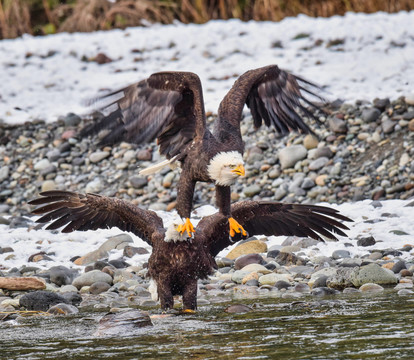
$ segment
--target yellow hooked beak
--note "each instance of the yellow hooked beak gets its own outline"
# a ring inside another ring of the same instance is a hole
[[[241,165],[238,165],[235,169],[231,170],[234,174],[235,173],[240,176],[244,176],[245,174],[245,170],[244,166],[240,164]]]

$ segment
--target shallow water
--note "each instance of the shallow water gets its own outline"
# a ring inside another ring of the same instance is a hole
[[[277,359],[414,359],[414,296],[401,297],[393,293],[377,295],[344,295],[328,298],[305,297],[299,301],[276,299],[263,299],[243,303],[253,307],[253,312],[241,314],[228,314],[223,311],[228,304],[201,307],[196,315],[184,315],[153,320],[154,326],[142,328],[108,337],[97,337],[93,335],[97,328],[102,313],[85,313],[72,317],[29,318],[21,322],[11,321],[0,322],[0,359],[103,359],[107,358],[130,359]]]

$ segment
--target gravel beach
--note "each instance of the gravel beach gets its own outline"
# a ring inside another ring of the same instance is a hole
[[[380,208],[391,199],[402,199],[405,207],[413,207],[414,181],[414,100],[401,98],[394,101],[383,99],[353,104],[330,103],[326,115],[321,115],[322,127],[312,123],[318,138],[296,134],[280,139],[266,129],[254,132],[247,115],[242,126],[247,150],[245,154],[247,176],[233,187],[232,201],[247,199],[265,199],[301,203],[353,203],[367,199],[373,208]],[[11,240],[14,229],[31,229],[36,232],[27,201],[36,197],[40,191],[58,189],[80,192],[93,192],[127,199],[141,207],[162,211],[174,211],[178,170],[168,170],[150,177],[139,177],[138,170],[160,160],[156,144],[134,146],[127,144],[99,149],[95,146],[96,140],[78,138],[79,128],[100,114],[84,119],[74,114],[68,114],[55,123],[35,122],[17,126],[2,124],[0,128],[0,168],[1,226],[9,232]],[[413,294],[414,250],[414,236],[400,231],[400,235],[408,239],[407,244],[398,248],[373,248],[379,239],[361,233],[354,238],[344,241],[344,247],[324,257],[318,251],[318,242],[312,239],[288,237],[279,245],[269,246],[266,238],[249,239],[217,259],[219,269],[207,280],[199,281],[198,306],[246,298],[277,297],[300,299],[305,296],[320,296],[351,292],[381,292],[389,286],[402,295]],[[8,267],[8,260],[15,258],[13,245],[0,247],[2,259],[0,263],[0,312],[11,312],[24,309],[70,314],[81,309],[110,310],[115,311],[132,307],[157,308],[157,301],[151,298],[145,260],[151,250],[135,245],[130,234],[120,234],[104,240],[94,251],[79,254],[71,259],[72,267],[54,263],[54,252],[47,252],[47,242],[38,241],[38,252],[29,255],[26,266]],[[196,207],[214,203],[213,186],[201,184],[195,196]],[[385,212],[378,219],[365,219],[372,224],[398,216]],[[351,248],[369,248],[364,255],[354,255]],[[115,259],[109,256],[115,249],[119,256]]]

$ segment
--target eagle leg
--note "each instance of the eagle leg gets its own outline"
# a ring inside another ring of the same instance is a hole
[[[188,237],[191,238],[192,238],[192,234],[196,233],[195,232],[194,228],[189,218],[186,218],[186,220],[184,224],[181,224],[176,227],[176,231],[180,233],[180,235],[183,235],[184,232],[187,231]]]
[[[241,232],[243,236],[247,236],[248,235],[245,229],[232,217],[231,217],[228,219],[229,223],[230,233],[230,237],[234,237],[236,233],[240,233]]]

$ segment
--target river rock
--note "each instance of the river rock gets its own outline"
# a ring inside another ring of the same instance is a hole
[[[131,243],[133,243],[133,241],[132,237],[128,234],[123,233],[109,238],[99,247],[99,250],[104,251],[109,251],[115,249],[122,249],[126,246]]]
[[[361,116],[362,120],[367,123],[374,122],[378,119],[381,113],[380,110],[374,107],[372,108],[368,108],[363,110]]]
[[[74,261],[74,264],[79,265],[86,265],[91,264],[95,262],[100,259],[106,258],[108,256],[108,252],[104,250],[98,249],[95,250],[90,252],[85,255],[78,258]]]
[[[359,287],[364,284],[369,283],[382,284],[380,285],[389,284],[394,284],[398,282],[398,279],[392,271],[385,269],[374,263],[361,267],[357,272],[353,273],[352,278],[350,279],[352,283],[355,287]]]
[[[75,275],[74,271],[64,266],[60,265],[58,266],[54,266],[50,268],[49,272],[50,278],[50,282],[51,282],[59,286],[68,285],[70,285]]]
[[[98,151],[91,153],[89,156],[89,160],[93,163],[97,163],[108,157],[111,154],[107,151]]]
[[[254,310],[250,307],[246,305],[240,304],[235,304],[227,307],[224,311],[228,313],[244,313],[253,311]]]
[[[226,255],[226,258],[233,260],[237,258],[242,255],[245,255],[255,253],[263,253],[267,252],[267,244],[260,240],[252,240],[247,242],[239,244]]]
[[[97,295],[110,289],[111,287],[111,285],[106,282],[99,281],[94,283],[90,286],[89,291],[92,294]]]
[[[244,190],[244,194],[248,197],[252,197],[260,193],[262,189],[259,185],[253,184],[254,185],[247,186]]]
[[[40,290],[47,288],[44,280],[36,277],[0,277],[0,289],[3,289],[15,291]]]
[[[376,242],[373,236],[367,236],[369,237],[364,237],[360,238],[357,242],[357,246],[361,246],[363,247],[375,245]]]
[[[254,263],[252,263],[245,266],[240,270],[242,271],[251,272],[255,272],[263,274],[267,274],[273,272],[269,270],[264,266],[260,264]]]
[[[61,303],[68,303],[68,301],[62,296],[58,294],[52,292],[46,291],[36,291],[34,292],[30,292],[23,295],[20,299],[20,305],[23,306],[28,310],[42,311],[46,311],[52,306]]]
[[[130,258],[132,258],[134,255],[139,254],[137,255],[149,254],[149,251],[145,248],[141,247],[137,247],[126,245],[124,248],[123,252],[123,256]]]
[[[328,121],[329,127],[333,132],[342,134],[347,132],[347,123],[343,120],[336,117],[330,117]]]
[[[307,150],[309,150],[317,147],[319,142],[317,138],[313,135],[312,134],[308,134],[304,137],[303,144]]]
[[[347,250],[336,250],[331,254],[332,259],[337,260],[339,259],[350,258],[350,252]]]
[[[50,307],[47,311],[47,312],[55,315],[66,315],[75,314],[79,313],[79,310],[73,305],[65,303],[60,303]]]
[[[89,286],[97,282],[105,282],[111,285],[113,280],[111,276],[101,271],[97,270],[92,270],[77,277],[71,284],[79,289],[80,289],[84,286]]]
[[[376,293],[384,291],[384,288],[381,286],[377,284],[373,283],[366,283],[360,287],[359,290],[362,292]]]
[[[288,282],[292,282],[293,280],[292,276],[288,274],[284,274],[270,273],[271,274],[267,274],[260,276],[258,280],[260,285],[269,285],[273,286],[280,280],[282,280]]]
[[[235,270],[231,275],[231,280],[236,283],[239,284],[241,284],[243,280],[246,276],[250,274],[250,272],[249,271]]]
[[[321,276],[316,277],[312,283],[312,284],[313,285],[307,284],[313,288],[323,287],[327,287],[327,282],[328,276],[324,275],[319,275]]]
[[[309,164],[309,170],[316,171],[324,167],[329,161],[330,160],[326,157],[320,157],[316,159]]]
[[[263,258],[260,254],[256,253],[252,253],[254,254],[250,254],[239,256],[234,262],[234,268],[235,270],[239,270],[250,264],[263,264],[264,262]]]
[[[113,336],[126,335],[130,336],[135,329],[144,327],[148,326],[152,326],[152,323],[148,313],[139,310],[131,309],[131,310],[114,313],[110,313],[101,318],[99,322],[98,328],[94,335],[97,336]]]
[[[282,169],[284,169],[292,167],[296,164],[296,162],[305,158],[307,154],[307,152],[306,148],[302,145],[291,145],[293,146],[286,147],[279,151],[278,156]]]
[[[294,254],[286,252],[280,252],[275,258],[275,260],[278,264],[287,266],[296,265],[305,265],[307,262],[303,259],[299,257]]]
[[[342,290],[347,287],[352,287],[353,285],[352,279],[358,271],[360,269],[356,268],[343,267],[337,269],[336,273],[330,276],[326,279],[326,283],[327,287],[332,288],[339,290]]]

